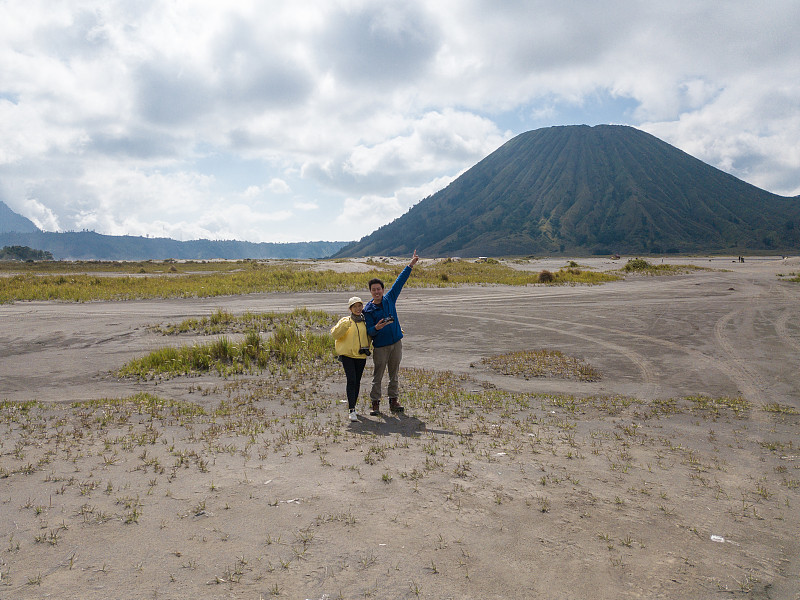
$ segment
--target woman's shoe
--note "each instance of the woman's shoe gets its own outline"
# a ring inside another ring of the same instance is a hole
[[[349,412],[349,418],[351,422],[358,422],[358,416],[355,410],[353,410]]]

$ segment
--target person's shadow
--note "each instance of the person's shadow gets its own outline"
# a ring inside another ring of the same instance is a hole
[[[399,434],[405,437],[419,437],[423,433],[429,433],[449,435],[463,435],[453,431],[434,429],[428,429],[425,423],[416,417],[408,416],[404,413],[394,414],[387,414],[381,413],[381,415],[368,417],[360,416],[358,422],[350,422],[351,430],[355,432],[383,436],[394,434]]]

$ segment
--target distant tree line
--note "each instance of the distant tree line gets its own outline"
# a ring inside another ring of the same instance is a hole
[[[27,246],[4,246],[0,251],[0,260],[11,261],[30,261],[53,260],[53,255],[49,251],[33,249]]]
[[[327,258],[349,243],[322,241],[287,243],[203,240],[179,241],[166,238],[148,238],[137,236],[113,236],[100,234],[92,231],[70,232],[0,233],[0,246],[26,246],[42,248],[50,253],[58,260],[161,260],[169,258],[192,260],[223,259],[238,260],[250,258],[257,259],[292,259]]]

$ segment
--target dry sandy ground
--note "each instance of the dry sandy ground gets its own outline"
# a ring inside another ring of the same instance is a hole
[[[191,343],[196,337],[163,337],[147,326],[207,315],[219,307],[233,312],[287,310],[300,305],[340,313],[350,293],[270,294],[195,300],[75,304],[21,303],[0,308],[0,598],[709,598],[800,598],[800,285],[781,281],[777,274],[800,271],[797,259],[749,259],[743,264],[719,258],[686,260],[715,270],[668,277],[637,277],[601,286],[508,288],[405,289],[398,307],[405,332],[403,386],[404,416],[363,417],[357,425],[344,420],[342,373],[335,369],[228,379],[210,376],[144,382],[117,379],[111,373],[132,358],[165,345]],[[481,364],[481,358],[515,350],[555,349],[588,362],[603,374],[593,384],[554,378],[525,379],[500,376]],[[145,391],[167,401],[164,405],[83,401],[133,396]],[[580,259],[579,263],[607,269],[625,263]],[[524,268],[559,268],[565,261],[536,262]]]

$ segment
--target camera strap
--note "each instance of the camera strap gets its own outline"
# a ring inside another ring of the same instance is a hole
[[[361,340],[360,331],[358,324],[360,322],[365,322],[364,316],[359,315],[357,319],[356,315],[351,315],[351,320],[354,322],[356,329],[360,348],[368,348],[370,343],[365,346]],[[368,339],[368,343],[369,341],[369,336]]]

